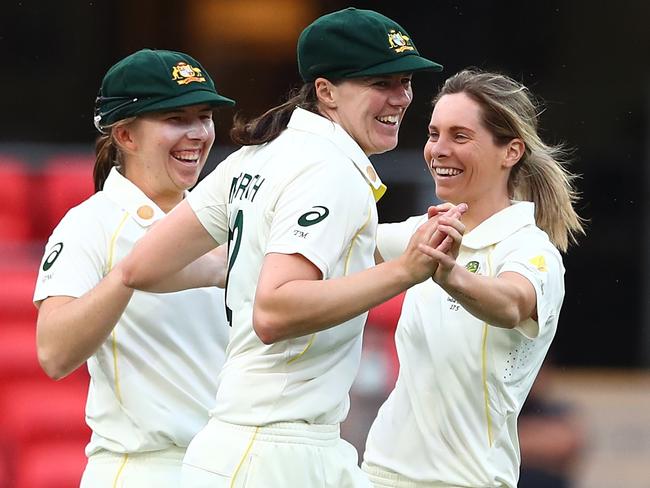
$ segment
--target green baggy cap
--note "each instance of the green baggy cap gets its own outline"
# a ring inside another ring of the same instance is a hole
[[[321,76],[330,80],[413,72],[426,70],[441,71],[443,66],[421,56],[408,33],[397,23],[385,16],[374,11],[349,8],[321,16],[304,30],[299,37],[297,50],[299,71],[304,82],[310,82]]]
[[[210,76],[197,60],[184,53],[165,50],[142,49],[124,58],[109,69],[103,79],[99,95],[96,100],[94,122],[98,130],[102,131],[103,127],[125,118],[145,113],[169,110],[192,105],[207,104],[211,106],[234,105],[235,101],[219,94]]]

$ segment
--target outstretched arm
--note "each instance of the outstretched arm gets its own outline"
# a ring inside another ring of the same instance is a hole
[[[274,253],[266,256],[260,276],[254,306],[253,324],[257,334],[263,342],[268,343],[302,336],[332,327],[348,320],[391,298],[413,285],[431,277],[438,266],[438,257],[432,258],[422,252],[421,248],[438,248],[438,253],[450,252],[450,241],[445,234],[437,231],[437,222],[432,218],[421,226],[412,237],[404,254],[397,258],[360,272],[345,277],[323,280],[319,269],[307,259],[298,254],[287,255]],[[465,210],[461,206],[457,218]]]
[[[207,253],[219,245],[201,224],[187,201],[183,201],[149,231],[143,238],[138,241],[131,252],[120,264],[123,282],[127,287],[149,291],[161,292],[216,285],[223,279],[225,271],[225,258],[219,254]]]

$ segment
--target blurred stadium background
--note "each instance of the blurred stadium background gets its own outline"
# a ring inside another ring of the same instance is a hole
[[[547,103],[541,122],[547,140],[575,147],[573,170],[582,173],[580,213],[590,220],[587,236],[566,255],[566,296],[558,333],[552,348],[553,367],[545,371],[542,399],[529,414],[540,421],[559,419],[569,440],[567,451],[561,451],[562,434],[552,437],[552,423],[547,424],[546,451],[566,452],[563,464],[527,448],[527,429],[522,425],[523,466],[544,468],[566,477],[574,488],[650,487],[650,199],[650,3],[630,0],[607,4],[582,0],[535,2],[484,0],[440,0],[417,5],[386,1],[264,0],[169,0],[57,2],[5,0],[0,9],[0,115],[0,413],[0,488],[75,487],[85,462],[83,448],[89,434],[82,420],[88,374],[82,370],[56,384],[37,367],[34,344],[35,312],[30,299],[45,240],[65,211],[92,193],[93,140],[92,107],[104,71],[118,59],[144,46],[190,52],[209,70],[221,92],[239,101],[236,110],[252,116],[277,103],[299,79],[295,63],[295,43],[300,30],[320,14],[348,6],[373,8],[397,20],[410,32],[422,54],[446,66],[443,74],[421,74],[414,79],[415,100],[402,127],[400,149],[374,159],[390,190],[379,205],[380,221],[395,221],[424,211],[435,195],[421,156],[432,96],[445,77],[467,66],[501,71],[522,81]],[[343,434],[362,451],[366,432],[378,406],[391,387],[398,369],[391,338],[401,303],[400,297],[370,313],[362,367],[353,392],[353,406]],[[234,110],[217,113],[217,141],[206,172],[233,150],[226,135]]]

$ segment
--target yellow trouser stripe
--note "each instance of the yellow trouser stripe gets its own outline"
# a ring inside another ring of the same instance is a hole
[[[231,479],[230,488],[234,488],[235,484],[236,478],[240,470],[250,451],[254,443],[256,437],[260,428],[258,425],[255,430],[243,455],[238,465],[233,474]]]
[[[114,479],[113,486],[113,488],[117,488],[117,484],[122,472],[125,467],[128,460],[128,454],[124,454],[124,457],[121,465]]]

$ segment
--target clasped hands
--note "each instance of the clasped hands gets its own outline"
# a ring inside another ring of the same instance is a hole
[[[428,207],[428,220],[418,228],[411,238],[404,254],[408,266],[416,282],[421,282],[430,277],[438,284],[444,283],[455,265],[465,228],[461,218],[468,208],[467,204],[463,203],[456,205],[445,203],[440,205]]]

